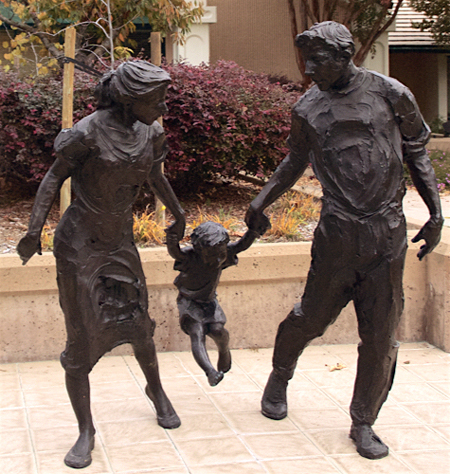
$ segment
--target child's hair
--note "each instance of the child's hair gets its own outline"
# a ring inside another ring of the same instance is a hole
[[[224,243],[228,243],[230,239],[228,233],[224,227],[220,224],[210,221],[208,221],[203,223],[196,227],[191,235],[191,241],[193,246],[200,249],[206,247],[211,247],[220,244]]]

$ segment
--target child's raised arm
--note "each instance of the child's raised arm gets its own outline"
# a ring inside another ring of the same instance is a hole
[[[259,236],[260,236],[259,233],[253,230],[247,230],[243,236],[242,238],[235,242],[229,244],[229,248],[231,248],[234,253],[235,254],[239,253],[248,249]]]
[[[181,261],[185,259],[185,256],[183,252],[180,247],[177,233],[169,228],[165,230],[166,232],[166,242],[168,251],[170,256],[176,260]]]

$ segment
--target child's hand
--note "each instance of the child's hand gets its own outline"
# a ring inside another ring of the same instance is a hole
[[[183,221],[175,221],[174,223],[167,228],[165,230],[166,235],[168,240],[174,241],[178,242],[182,240],[183,236],[184,236],[185,224]]]

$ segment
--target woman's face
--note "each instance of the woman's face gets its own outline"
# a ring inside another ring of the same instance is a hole
[[[152,92],[136,100],[131,103],[131,113],[136,119],[145,124],[150,125],[157,119],[168,111],[165,101],[167,90],[167,85],[162,85]]]

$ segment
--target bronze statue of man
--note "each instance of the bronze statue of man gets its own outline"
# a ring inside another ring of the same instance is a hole
[[[132,207],[144,182],[148,181],[152,189],[176,218],[170,230],[181,239],[184,233],[185,221],[182,209],[161,169],[168,148],[163,129],[155,120],[167,111],[165,98],[170,76],[163,70],[145,61],[130,61],[120,65],[116,70],[103,76],[96,90],[98,107],[96,111],[76,124],[73,128],[62,130],[55,141],[56,160],[39,187],[26,236],[19,242],[18,251],[24,265],[36,251],[40,253],[40,235],[48,213],[64,181],[70,176],[76,198],[64,214],[55,232],[54,243],[60,303],[64,313],[67,333],[67,345],[60,359],[66,372],[66,387],[79,424],[79,438],[65,457],[65,462],[69,467],[80,468],[90,465],[95,433],[90,407],[90,389],[88,375],[101,356],[120,344],[130,343],[147,380],[146,393],[155,405],[159,425],[165,428],[177,428],[181,423],[161,385],[153,337],[155,322],[148,316],[148,295],[140,258],[133,239],[133,222]]]
[[[403,308],[402,276],[407,245],[405,218],[401,207],[405,189],[403,163],[407,164],[414,184],[429,210],[430,218],[412,241],[425,240],[417,256],[420,260],[434,249],[439,242],[443,220],[435,175],[425,148],[430,132],[421,115],[411,92],[396,80],[355,66],[352,60],[355,49],[352,37],[347,28],[335,22],[323,22],[297,36],[296,42],[306,63],[306,73],[316,84],[293,106],[291,131],[288,139],[289,153],[249,208],[246,219],[249,228],[263,232],[269,223],[263,211],[297,181],[310,162],[323,189],[322,210],[312,246],[312,261],[302,299],[279,326],[274,348],[273,367],[262,398],[262,413],[269,418],[282,419],[287,415],[287,386],[294,373],[298,357],[311,340],[322,335],[351,299],[355,304],[360,339],[357,373],[350,410],[352,422],[350,434],[360,455],[370,459],[378,459],[388,455],[388,448],[373,431],[372,427],[392,385],[398,348],[395,333]]]

